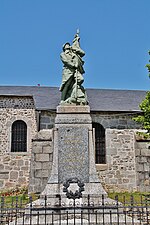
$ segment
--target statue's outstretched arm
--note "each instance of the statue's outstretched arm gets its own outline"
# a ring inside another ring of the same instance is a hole
[[[73,48],[75,47],[72,48],[76,53],[77,54],[81,57],[82,57],[86,54],[85,53],[81,48]]]

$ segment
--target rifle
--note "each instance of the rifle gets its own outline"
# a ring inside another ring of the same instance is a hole
[[[78,89],[77,84],[77,68],[75,71],[75,98],[77,101],[77,87]]]

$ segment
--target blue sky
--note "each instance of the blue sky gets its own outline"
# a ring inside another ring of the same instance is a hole
[[[85,64],[84,86],[90,88],[128,89],[143,90],[149,90],[150,84],[150,80],[148,77],[148,72],[145,66],[148,62],[150,58],[148,52],[150,49],[150,0],[77,0],[73,1],[69,0],[0,0],[0,85],[28,85],[35,86],[39,84],[42,86],[60,86],[62,75],[62,63],[60,59],[60,54],[62,50],[62,45],[66,42],[72,42],[76,29],[80,28],[80,43],[86,54],[84,58]]]

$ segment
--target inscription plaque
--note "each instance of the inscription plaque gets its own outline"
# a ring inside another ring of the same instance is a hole
[[[75,177],[79,179],[80,181],[84,183],[89,182],[89,166],[88,137],[88,128],[82,127],[70,127],[64,126],[59,128],[58,129],[58,138],[59,142],[58,143],[58,177],[59,183],[63,183],[67,180]]]

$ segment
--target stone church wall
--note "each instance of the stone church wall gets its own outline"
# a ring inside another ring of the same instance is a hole
[[[55,112],[45,111],[41,111],[40,116],[40,127],[41,131],[37,134],[37,130],[36,113],[33,98],[29,96],[24,97],[8,96],[0,96],[0,189],[7,188],[15,188],[16,186],[27,186],[29,183],[29,192],[41,192],[45,186],[51,170],[53,151],[53,140],[52,129],[54,126],[54,122],[56,114]],[[150,191],[150,152],[149,145],[135,141],[134,133],[134,129],[139,128],[139,125],[132,120],[132,115],[121,113],[95,113],[91,113],[92,121],[99,123],[105,128],[106,134],[106,164],[97,165],[97,169],[101,181],[106,190],[111,191],[132,191],[136,190],[143,191]],[[28,145],[27,152],[23,153],[16,153],[11,152],[11,128],[14,121],[23,120],[27,125],[27,132],[28,136],[27,147]],[[32,161],[31,168],[30,167],[30,160]],[[29,181],[29,175],[30,177],[30,184]]]
[[[53,130],[47,129],[49,130],[44,129],[40,131],[39,131],[35,138],[32,141],[32,154],[31,159],[30,176],[29,189],[29,193],[34,192],[34,193],[38,193],[42,192],[47,183],[48,179],[49,178],[52,166],[53,154]]]
[[[98,165],[97,168],[99,175],[101,181],[106,190],[111,192],[116,191],[120,192],[121,191],[136,191],[137,189],[136,173],[135,152],[135,143],[134,130],[128,130],[106,129],[106,164],[104,165]]]
[[[134,121],[132,119],[133,115],[131,114],[122,112],[122,113],[113,112],[109,113],[105,112],[97,112],[95,113],[91,113],[92,121],[93,122],[100,123],[105,129],[109,128],[114,129],[136,129],[140,128],[140,125]]]
[[[32,145],[31,140],[35,135],[37,131],[36,117],[35,112],[34,102],[32,97],[22,97],[10,96],[12,97],[4,96],[0,96],[0,189],[6,188],[14,188],[17,186],[25,186],[28,184],[31,153],[31,149]],[[23,120],[27,125],[27,152],[11,152],[11,128],[14,121]]]
[[[150,192],[150,141],[142,142],[144,141],[137,141],[135,147],[136,160],[137,178],[137,185],[139,190],[143,192]]]
[[[106,128],[117,129],[136,129],[140,128],[140,125],[132,120],[133,115],[132,115],[128,113],[119,113],[113,112],[109,113],[105,112],[93,112],[91,113],[92,121],[98,123],[100,123],[106,130]],[[57,113],[53,112],[42,111],[40,117],[40,129],[50,129],[54,127],[54,122],[56,114]]]
[[[106,164],[102,164],[96,165],[99,176],[102,184],[107,191],[112,192],[121,192],[128,191],[132,192],[135,191],[146,192],[150,192],[150,141],[143,142],[139,141],[139,142],[136,141],[135,134],[136,130],[132,129],[132,130],[127,129],[123,130],[113,129],[106,129]]]
[[[4,155],[0,154],[0,188],[1,190],[5,189],[5,190],[14,188],[19,187],[24,187],[28,186],[29,178],[29,174],[30,162],[31,154],[29,153],[21,154],[17,153],[12,154],[11,153]]]
[[[56,114],[57,113],[53,112],[42,111],[40,115],[40,130],[45,129],[52,129],[54,126]]]

